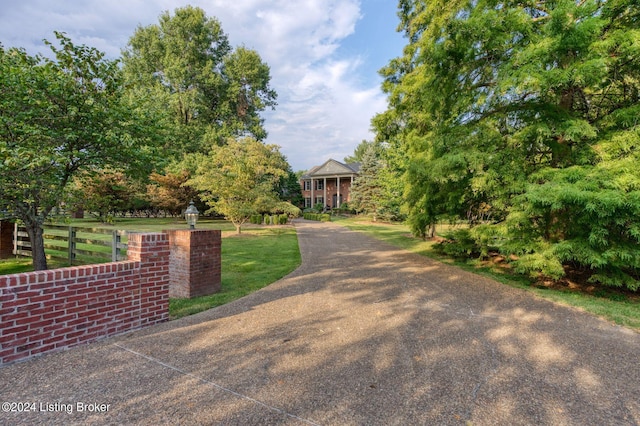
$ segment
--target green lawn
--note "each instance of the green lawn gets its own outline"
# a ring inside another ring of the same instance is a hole
[[[296,232],[293,228],[284,228],[275,227],[269,228],[247,230],[240,236],[231,235],[223,239],[222,246],[222,291],[212,295],[188,299],[171,299],[170,304],[170,315],[172,319],[178,318],[195,313],[230,302],[262,288],[285,276],[299,266],[301,260]]]
[[[334,218],[332,220],[353,230],[359,231],[398,247],[432,258],[445,263],[452,264],[466,270],[486,276],[505,284],[524,289],[544,298],[570,306],[577,307],[613,322],[640,331],[640,295],[629,295],[610,289],[603,288],[590,294],[568,289],[554,289],[538,286],[530,278],[511,274],[507,270],[475,261],[462,262],[443,256],[433,250],[434,242],[416,238],[411,235],[409,227],[403,224],[373,223],[367,218],[360,217]],[[451,227],[445,225],[437,228],[437,232],[441,232]]]

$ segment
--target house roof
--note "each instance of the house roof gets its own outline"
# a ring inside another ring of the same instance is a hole
[[[359,172],[360,167],[360,163],[351,163],[347,164],[331,159],[330,159],[321,165],[311,168],[306,174],[301,177],[304,179],[319,177],[346,175],[350,176]]]

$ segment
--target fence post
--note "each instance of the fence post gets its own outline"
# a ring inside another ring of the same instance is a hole
[[[74,261],[76,257],[76,231],[74,227],[70,226],[69,228],[68,241],[68,261],[70,266],[72,266]]]
[[[112,234],[112,262],[117,262],[119,259],[120,246],[121,238],[119,231],[113,229]]]
[[[18,254],[18,222],[14,223],[13,243],[13,254],[17,256]]]

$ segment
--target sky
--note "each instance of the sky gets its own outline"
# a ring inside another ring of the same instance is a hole
[[[66,32],[73,42],[97,48],[113,59],[118,58],[137,27],[157,24],[160,13],[189,5],[201,7],[208,16],[217,18],[233,46],[243,46],[256,50],[271,69],[271,86],[278,94],[278,105],[275,111],[265,111],[263,115],[269,136],[265,142],[279,145],[294,171],[307,170],[332,158],[341,162],[363,140],[372,140],[371,117],[386,109],[386,97],[380,90],[382,79],[377,72],[392,59],[401,55],[405,40],[396,30],[398,23],[396,0],[92,0],[74,1],[22,0],[15,2],[0,0],[0,42],[5,47],[23,47],[31,54],[50,52],[42,39],[55,40],[54,31]]]

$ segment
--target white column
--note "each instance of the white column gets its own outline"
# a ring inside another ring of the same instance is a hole
[[[324,189],[323,200],[324,206],[322,207],[326,207],[328,205],[327,200],[327,185],[326,176],[324,179]]]
[[[315,205],[314,196],[314,180],[315,179],[311,178],[311,207],[312,209]]]

